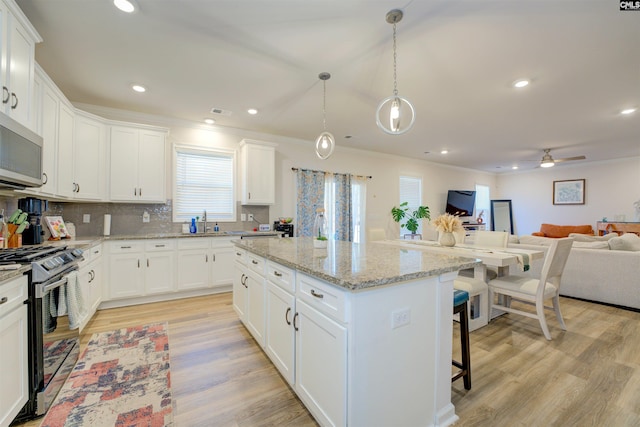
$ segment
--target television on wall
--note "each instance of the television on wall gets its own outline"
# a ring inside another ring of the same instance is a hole
[[[460,217],[468,217],[473,215],[475,203],[476,193],[475,191],[454,190],[448,190],[446,208],[445,212]]]

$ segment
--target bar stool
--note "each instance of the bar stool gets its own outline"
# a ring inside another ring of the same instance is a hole
[[[467,311],[467,303],[469,299],[469,294],[467,291],[459,290],[454,290],[453,301],[453,314],[460,314],[460,322],[461,355],[462,363],[452,359],[452,365],[460,369],[459,371],[452,376],[452,382],[462,377],[464,381],[464,387],[467,391],[471,389],[471,375],[470,356],[469,333],[469,327]]]

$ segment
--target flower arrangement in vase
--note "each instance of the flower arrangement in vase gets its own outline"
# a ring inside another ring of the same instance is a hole
[[[437,217],[433,222],[434,227],[441,233],[440,237],[439,242],[442,246],[455,246],[455,237],[453,233],[463,230],[462,224],[459,217],[446,213]]]

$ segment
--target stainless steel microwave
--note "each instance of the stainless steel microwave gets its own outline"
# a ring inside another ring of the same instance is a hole
[[[0,112],[0,187],[19,189],[23,189],[27,187],[40,187],[42,183],[42,152],[43,138],[8,116]]]

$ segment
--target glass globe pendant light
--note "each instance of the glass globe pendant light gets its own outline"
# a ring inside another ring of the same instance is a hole
[[[386,21],[393,25],[393,74],[394,84],[393,95],[382,100],[379,105],[376,112],[376,122],[378,127],[386,133],[393,135],[399,135],[404,133],[411,129],[415,121],[415,111],[413,106],[409,100],[403,97],[398,95],[397,84],[397,57],[396,24],[403,18],[403,12],[398,9],[393,9],[386,14]],[[388,121],[388,126],[384,123]]]
[[[316,140],[315,148],[316,154],[320,159],[324,160],[331,156],[335,147],[335,139],[333,135],[326,130],[326,81],[332,76],[327,72],[323,72],[319,74],[319,78],[323,81],[323,127],[324,131],[320,134]]]

